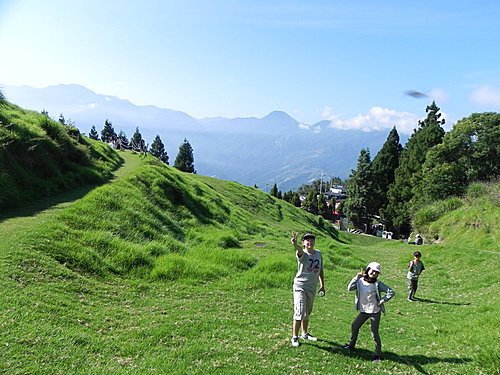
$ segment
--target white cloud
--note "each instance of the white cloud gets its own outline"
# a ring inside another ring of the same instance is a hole
[[[318,124],[318,126],[315,126],[303,123],[299,123],[298,126],[301,129],[311,131],[314,133],[318,133],[321,132],[321,128]]]
[[[348,130],[348,129],[361,130],[367,132],[388,129],[392,129],[395,125],[399,132],[409,134],[418,126],[419,117],[412,113],[406,112],[401,112],[376,106],[371,108],[367,114],[361,114],[349,119],[344,119],[337,115],[332,113],[332,109],[329,107],[325,107],[322,114],[324,118],[330,121],[330,126],[334,128]]]
[[[481,106],[492,107],[500,107],[500,88],[497,88],[485,85],[480,87],[473,91],[470,96],[470,100],[474,103]]]
[[[446,102],[448,99],[448,94],[445,90],[438,88],[433,88],[429,94],[429,95],[438,105],[441,103]]]

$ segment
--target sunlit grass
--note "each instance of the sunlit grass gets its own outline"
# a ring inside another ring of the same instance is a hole
[[[475,201],[457,218],[452,217],[466,205],[440,217],[446,225],[445,240],[457,236],[460,240],[420,246],[426,268],[420,282],[415,304],[406,301],[406,265],[416,247],[400,242],[339,233],[319,226],[317,218],[253,188],[201,176],[184,174],[148,159],[126,154],[123,159],[137,163],[135,167],[110,184],[93,190],[71,205],[42,211],[35,216],[13,218],[0,222],[0,283],[3,291],[0,300],[1,339],[0,372],[12,374],[126,374],[149,373],[200,374],[380,374],[492,374],[499,373],[499,348],[497,342],[500,304],[497,277],[497,253],[480,245],[490,243],[495,232],[480,230],[495,217],[489,207]],[[310,329],[321,341],[292,348],[289,343],[292,314],[292,280],[297,268],[294,252],[289,239],[291,230],[317,233],[317,247],[324,253],[327,296],[316,299]],[[349,355],[340,347],[349,337],[350,325],[356,314],[353,308],[354,294],[345,290],[350,278],[362,267],[374,259],[382,264],[382,280],[395,289],[396,297],[389,302],[381,323],[384,361],[374,365],[370,360],[373,346],[368,327],[361,329],[357,351]],[[462,223],[474,222],[475,209],[486,212],[476,229],[472,247],[464,240]]]

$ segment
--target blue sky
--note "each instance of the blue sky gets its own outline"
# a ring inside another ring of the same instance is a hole
[[[400,132],[410,132],[419,118],[425,117],[425,107],[434,99],[447,119],[448,126],[474,112],[500,110],[500,26],[500,3],[495,1],[425,0],[416,2],[388,1],[291,1],[251,0],[176,1],[46,0],[0,0],[0,84],[41,87],[62,83],[80,84],[100,94],[117,96],[139,105],[149,104],[186,112],[194,117],[262,117],[274,110],[281,110],[307,125],[323,120],[331,120],[331,126],[367,130],[397,127]],[[404,93],[409,89],[428,95],[418,99]]]

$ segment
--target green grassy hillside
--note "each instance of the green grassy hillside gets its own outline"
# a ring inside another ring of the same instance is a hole
[[[493,192],[479,198],[439,216],[435,221],[441,244],[420,246],[426,268],[421,280],[415,304],[405,300],[405,270],[415,246],[396,241],[338,233],[322,220],[254,188],[202,176],[182,173],[155,160],[128,153],[119,153],[125,162],[110,183],[94,189],[67,190],[65,194],[13,211],[0,219],[0,327],[0,374],[145,374],[152,373],[197,374],[383,374],[500,374],[500,351],[497,343],[500,301],[496,261],[498,256],[496,224],[498,205]],[[317,299],[310,329],[320,340],[292,348],[290,343],[292,307],[291,284],[297,266],[289,237],[292,230],[317,233],[317,247],[324,253],[327,296]],[[353,293],[346,291],[347,282],[359,269],[374,259],[382,263],[382,280],[394,288],[397,296],[389,302],[381,324],[384,360],[376,365],[369,360],[373,347],[367,326],[362,329],[356,352],[348,353],[341,348],[348,338],[353,317]],[[469,237],[460,224],[470,222],[481,211],[481,225],[469,226]]]
[[[121,161],[118,155],[103,143],[93,141],[81,136],[77,128],[70,126],[64,126],[58,122],[52,120],[47,116],[31,111],[27,111],[1,99],[0,102],[0,213],[9,208],[13,208],[39,197],[45,197],[86,184],[97,184],[109,179],[112,170],[116,168]]]

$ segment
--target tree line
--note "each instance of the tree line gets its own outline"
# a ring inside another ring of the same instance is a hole
[[[404,147],[400,142],[400,138],[395,126],[391,129],[385,142],[373,160],[368,149],[361,149],[356,165],[345,182],[336,177],[325,183],[327,188],[323,189],[323,181],[318,179],[309,184],[302,185],[296,192],[290,191],[283,194],[274,183],[269,194],[327,219],[333,219],[341,215],[346,217],[356,228],[368,232],[373,224],[383,223],[386,230],[391,231],[398,235],[406,236],[412,231],[412,219],[418,210],[439,200],[463,195],[471,183],[476,182],[497,181],[499,177],[500,153],[500,113],[493,112],[475,113],[457,122],[447,134],[443,127],[445,121],[438,107],[434,101],[426,107],[426,118],[419,122]],[[336,199],[327,200],[324,193],[335,185],[345,185],[347,189],[347,199],[341,203],[335,213]]]
[[[88,137],[95,140],[100,140],[107,143],[112,143],[118,149],[131,149],[145,154],[149,153],[169,166],[169,157],[161,137],[157,134],[150,146],[145,140],[140,132],[137,126],[129,141],[126,135],[122,130],[117,134],[113,126],[112,122],[106,119],[102,130],[101,131],[100,138],[95,126],[92,126]],[[181,171],[189,173],[196,173],[194,165],[194,156],[192,147],[187,139],[184,139],[180,146],[173,166]]]
[[[497,181],[499,176],[500,148],[500,114],[492,112],[475,113],[457,122],[447,134],[443,128],[445,122],[436,103],[426,106],[426,118],[418,122],[418,126],[413,132],[404,147],[400,144],[396,126],[391,130],[385,143],[372,161],[368,149],[362,149],[358,157],[356,169],[351,171],[347,185],[347,197],[342,211],[356,227],[366,231],[374,221],[384,223],[387,229],[404,236],[408,235],[412,228],[412,218],[419,209],[436,201],[464,194],[469,184],[480,181]]]
[[[327,199],[325,192],[330,190],[331,188],[345,185],[345,181],[338,177],[333,177],[329,180],[324,181],[321,179],[312,180],[309,184],[304,184],[299,187],[297,191],[290,190],[284,193],[278,189],[277,183],[274,183],[269,193],[270,195],[288,202],[297,207],[300,207],[313,214],[320,215],[324,218],[330,220],[337,219],[339,215],[335,210],[337,203],[335,198]],[[259,188],[256,184],[254,187]]]
[[[497,181],[499,177],[500,151],[500,113],[493,112],[475,113],[458,121],[447,134],[444,129],[445,121],[434,100],[426,109],[426,118],[420,120],[404,147],[400,142],[400,138],[395,125],[391,130],[383,146],[372,161],[369,149],[361,149],[356,165],[346,182],[335,176],[329,181],[316,180],[309,184],[303,185],[296,191],[280,192],[275,182],[269,194],[327,219],[334,219],[338,213],[345,216],[358,228],[366,232],[374,223],[380,223],[397,235],[407,236],[412,231],[412,219],[418,210],[436,201],[465,194],[469,184],[474,182]],[[117,135],[112,123],[106,118],[100,137],[94,125],[90,131],[89,138],[115,144],[117,148],[132,149],[153,155],[169,166],[169,157],[160,136],[156,135],[149,148],[137,127],[130,140],[122,130]],[[180,147],[173,167],[185,172],[195,173],[193,149],[185,138]],[[336,203],[334,198],[327,202],[324,192],[336,185],[347,185],[347,198],[335,212]],[[66,121],[61,113],[58,121],[65,125],[72,125],[71,120]],[[0,93],[0,100],[4,99]]]

